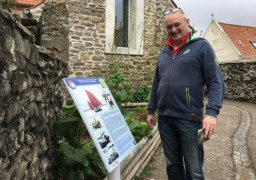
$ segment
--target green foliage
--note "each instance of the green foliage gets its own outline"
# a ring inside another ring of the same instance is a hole
[[[0,8],[2,5],[2,8],[10,12],[12,12],[12,10],[14,10],[16,6],[15,7],[16,0],[0,0]]]
[[[61,143],[59,146],[57,153],[60,160],[59,168],[58,170],[58,174],[65,179],[70,180],[70,179],[79,180],[101,179],[105,177],[107,173],[99,155],[97,151],[92,142],[89,142],[81,147],[80,149],[74,147],[70,145],[65,143]]]
[[[87,130],[77,109],[74,103],[72,101],[68,105],[63,107],[62,111],[66,113],[65,117],[59,121],[53,124],[53,129],[56,133],[60,137],[64,138],[64,141],[60,143],[57,152],[59,159],[59,166],[58,173],[63,179],[72,180],[77,180],[102,179],[106,176],[107,172],[103,163],[91,139],[84,137],[84,134],[88,134]],[[123,103],[134,102],[134,96],[143,101],[147,98],[150,91],[147,86],[137,89],[134,95],[133,95],[130,87],[126,78],[122,74],[119,70],[118,66],[114,65],[113,64],[112,69],[113,74],[108,78],[106,82],[116,102],[121,110],[121,104]],[[135,139],[137,143],[145,136],[152,137],[152,131],[148,127],[146,122],[139,120],[135,120],[129,116],[134,112],[126,112],[126,117],[125,119],[129,128]],[[145,108],[137,107],[136,112],[141,112],[145,111]]]
[[[59,166],[58,173],[63,179],[68,180],[77,180],[102,179],[106,176],[107,172],[103,163],[91,139],[85,138],[83,134],[88,133],[86,128],[78,111],[74,103],[63,107],[61,110],[67,114],[64,118],[53,124],[53,129],[56,133],[60,137],[64,138],[63,142],[59,143],[57,153],[59,160]],[[126,122],[132,133],[137,143],[145,136],[152,137],[152,131],[148,127],[146,122],[134,120],[134,119],[128,116],[132,113],[126,111],[127,118],[125,118]],[[139,107],[136,108],[136,112],[141,112],[145,110],[145,108]]]
[[[107,79],[106,82],[116,102],[120,109],[121,109],[121,104],[123,103],[134,102],[133,93],[132,95],[131,88],[128,83],[127,79],[123,76],[121,72],[119,72],[119,68],[116,66],[114,66],[116,71],[116,72]]]
[[[125,120],[127,124],[137,143],[144,137],[146,136],[150,138],[154,137],[153,136],[152,130],[148,129],[150,128],[148,127],[146,122],[140,120],[136,121],[133,118],[129,117],[127,118],[125,118]]]
[[[106,176],[107,172],[103,163],[98,153],[96,148],[90,139],[86,140],[83,136],[87,132],[86,128],[78,111],[76,108],[75,104],[71,104],[63,107],[61,111],[66,112],[67,116],[59,121],[53,124],[53,129],[58,136],[65,138],[65,140],[59,144],[58,151],[57,149],[57,154],[59,158],[59,165],[58,174],[63,178],[67,180],[83,180],[98,179],[102,179]]]
[[[141,173],[142,174],[139,174],[135,176],[134,180],[144,180],[149,178],[153,176],[151,175],[153,175],[155,170],[157,170],[157,167],[154,165],[150,163],[152,162],[156,159],[154,158],[152,158],[149,163]],[[161,146],[161,144],[157,149],[155,153],[156,156],[161,155],[163,154],[163,150]]]
[[[146,107],[142,107],[138,106],[140,107],[136,107],[136,112],[142,113],[143,112],[148,108]]]
[[[139,176],[135,176],[134,180],[142,180],[153,175],[153,170],[154,172],[157,168],[157,167],[150,165],[151,166],[147,166],[142,172]]]
[[[136,102],[148,102],[148,97],[150,93],[150,89],[149,87],[145,85],[146,86],[140,87],[134,92],[135,103]]]
[[[134,113],[133,111],[122,109],[121,114],[122,112],[123,117],[126,118],[131,117],[131,114]]]

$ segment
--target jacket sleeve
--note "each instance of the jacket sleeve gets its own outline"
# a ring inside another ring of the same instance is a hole
[[[206,105],[206,116],[210,116],[216,118],[219,113],[219,111],[222,106],[223,101],[225,94],[225,86],[222,74],[219,66],[218,61],[213,49],[209,43],[209,42],[205,40],[200,52],[200,58],[202,62],[203,66],[203,71],[205,82],[209,96],[208,102]]]
[[[158,65],[157,65],[153,81],[151,90],[150,95],[150,99],[147,110],[148,110],[148,115],[154,115],[155,111],[157,108],[157,93],[159,80],[159,76]]]

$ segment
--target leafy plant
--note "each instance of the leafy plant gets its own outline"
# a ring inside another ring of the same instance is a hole
[[[149,87],[145,85],[146,86],[139,87],[134,93],[135,102],[148,102],[148,97],[150,92],[150,88]]]
[[[59,165],[58,174],[65,179],[70,180],[79,180],[100,179],[106,176],[107,172],[103,163],[98,153],[96,148],[92,142],[90,138],[83,136],[88,133],[80,115],[74,103],[73,104],[65,106],[62,109],[63,112],[66,112],[67,116],[57,122],[53,123],[53,129],[57,135],[65,139],[59,144],[58,148],[57,153],[59,160]]]
[[[53,123],[53,129],[59,137],[63,139],[59,144],[57,151],[57,153],[59,160],[59,165],[58,174],[63,178],[69,180],[78,180],[101,179],[106,176],[107,172],[103,163],[91,139],[89,138],[87,130],[77,109],[73,101],[71,104],[63,107],[62,111],[66,113],[66,116],[57,122]],[[150,130],[145,122],[129,117],[133,112],[127,112],[127,116],[125,119],[128,126],[137,143],[145,136],[152,137],[152,131]],[[145,108],[137,107],[135,113],[145,111]]]
[[[146,110],[146,107],[141,107],[139,106],[135,108],[136,112],[142,113],[143,112]]]
[[[142,180],[146,178],[147,177],[148,177],[152,176],[154,171],[158,169],[157,168],[156,166],[148,165],[150,166],[146,166],[145,168],[139,176],[136,176],[135,175],[134,180]]]
[[[9,12],[13,12],[11,11],[13,10],[17,7],[15,6],[16,0],[0,0],[0,7],[3,6],[1,7]]]
[[[152,132],[147,125],[147,123],[143,121],[139,120],[136,120],[135,122],[134,118],[129,117],[125,119],[126,122],[130,130],[133,135],[133,136],[137,143],[144,137],[146,136],[150,138],[154,137]]]
[[[106,82],[116,102],[120,109],[121,109],[121,104],[123,103],[134,102],[134,100],[133,95],[131,91],[131,87],[129,85],[127,80],[122,74],[119,70],[118,66],[114,65],[115,70],[116,72],[108,78]]]

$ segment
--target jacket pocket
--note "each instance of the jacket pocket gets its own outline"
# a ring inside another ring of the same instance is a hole
[[[157,94],[158,101],[157,106],[159,109],[163,109],[168,107],[168,96],[171,96],[167,93],[169,93],[168,88],[169,90],[168,85],[169,84],[161,84],[158,89]]]
[[[190,104],[190,93],[189,89],[190,91],[189,87],[186,87],[186,101],[188,108]]]
[[[186,110],[190,109],[191,101],[191,96],[190,87],[185,85],[170,85],[170,97],[169,102],[170,100],[170,106],[175,109],[182,110]]]

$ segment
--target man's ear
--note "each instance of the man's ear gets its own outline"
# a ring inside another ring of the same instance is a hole
[[[186,20],[186,21],[188,24],[189,26],[189,19]]]

